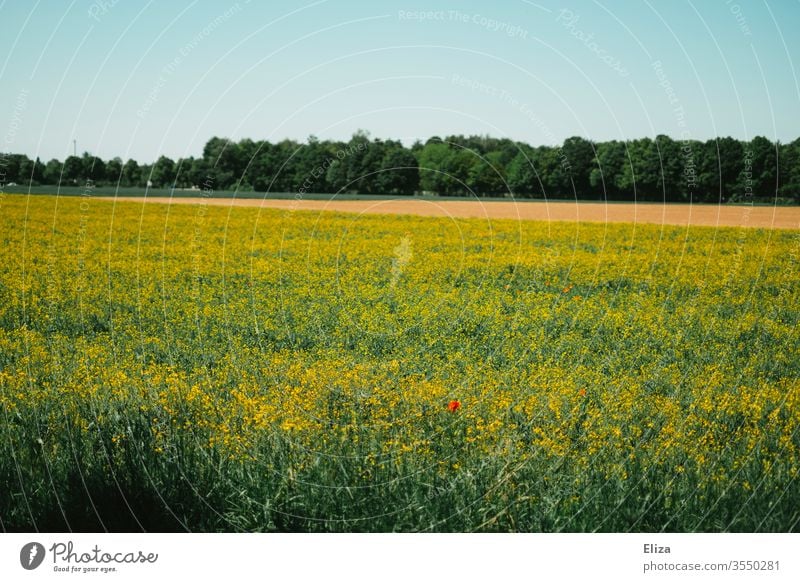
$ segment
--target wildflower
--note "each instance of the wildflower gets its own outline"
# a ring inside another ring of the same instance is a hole
[[[579,396],[584,397],[588,396],[587,395],[587,393],[586,389],[582,388],[578,391]]]
[[[452,400],[448,403],[447,408],[449,412],[456,412],[461,406],[461,405],[460,401],[456,400]]]

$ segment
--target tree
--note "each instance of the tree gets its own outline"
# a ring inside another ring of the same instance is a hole
[[[480,161],[479,154],[460,145],[429,140],[418,155],[418,159],[420,171],[420,186],[423,191],[437,193],[444,196],[467,196],[473,193],[468,184],[473,167]]]
[[[213,185],[208,185],[209,175],[205,160],[201,158],[189,158],[184,160],[181,169],[181,175],[187,187],[195,187],[202,190],[212,188]]]
[[[450,155],[450,147],[440,141],[435,141],[431,139],[424,146],[417,155],[418,164],[420,172],[420,187],[424,192],[439,193],[444,192],[448,178],[446,174],[447,168],[447,160]]]
[[[666,201],[674,201],[687,200],[685,184],[690,177],[688,173],[691,169],[693,164],[693,153],[690,149],[686,150],[677,142],[665,135],[657,135],[655,139],[654,144],[659,161],[659,167],[655,187],[657,198]]]
[[[348,186],[348,169],[346,160],[342,159],[333,159],[328,167],[326,174],[326,181],[332,193],[337,193],[344,192]]]
[[[34,185],[39,184],[45,184],[44,173],[45,166],[43,162],[37,157],[34,163],[33,173],[32,177],[32,181]]]
[[[250,171],[255,191],[261,192],[276,191],[272,184],[278,165],[275,155],[276,148],[270,142],[262,141],[257,143],[256,150],[251,164]],[[200,164],[204,164],[204,160],[198,160],[195,164],[195,168],[200,168]],[[207,174],[207,170],[204,168],[203,173]]]
[[[725,137],[706,141],[707,157],[705,162],[711,166],[710,173],[715,179],[711,187],[706,193],[704,200],[708,201],[721,202],[728,201],[736,191],[737,183],[744,164],[743,148],[742,143],[730,137]]]
[[[86,181],[90,180],[94,183],[104,182],[106,178],[106,171],[105,162],[101,159],[86,152],[84,152],[81,161],[83,168],[82,172],[83,180]]]
[[[273,171],[271,192],[299,192],[302,186],[298,182],[297,177],[299,169],[297,158],[300,146],[296,141],[286,139],[279,142],[272,148],[270,161]]]
[[[568,170],[569,162],[560,147],[539,146],[532,151],[534,166],[537,170],[543,186],[542,197],[547,198],[563,199],[575,197],[569,178]]]
[[[294,167],[296,173],[294,177],[295,189],[302,189],[306,192],[329,192],[333,190],[327,179],[327,170],[336,154],[332,150],[330,142],[322,142],[313,135],[308,138],[307,144],[301,145],[294,155]]]
[[[542,185],[533,162],[533,149],[527,146],[522,146],[512,161],[508,164],[507,173],[507,178],[508,186],[514,196],[523,197],[533,197],[542,192]]]
[[[229,146],[231,142],[227,138],[212,137],[206,144],[203,151],[203,159],[208,172],[208,178],[214,185],[214,189],[223,190],[230,188],[233,184],[236,178],[241,175],[237,170],[237,166],[236,153]]]
[[[231,172],[241,189],[243,185],[253,182],[248,172],[258,147],[257,143],[250,139],[242,139],[236,144],[231,144],[226,150],[227,155],[223,155],[224,166],[226,170]]]
[[[376,177],[377,190],[382,193],[401,194],[413,194],[419,187],[420,180],[418,163],[412,152],[403,148],[399,142],[391,142],[384,154],[379,173]]]
[[[627,142],[628,162],[625,166],[619,180],[618,185],[626,194],[629,199],[644,200],[658,200],[663,198],[661,167],[661,160],[657,146],[651,138],[643,138]]]
[[[149,179],[155,188],[170,187],[174,184],[176,179],[175,166],[175,162],[169,158],[162,155],[158,159],[152,168]]]
[[[65,159],[63,170],[62,179],[61,180],[72,184],[76,184],[84,179],[84,166],[82,160],[76,156],[70,156]]]
[[[193,180],[193,166],[195,161],[193,157],[179,159],[176,163],[175,172],[175,185],[179,188],[188,188],[196,185]]]
[[[105,181],[112,185],[119,185],[122,179],[123,165],[121,158],[115,157],[106,164]]]
[[[623,197],[623,189],[620,185],[620,179],[628,162],[626,148],[624,142],[613,140],[595,145],[595,158],[592,169],[589,175],[589,184],[594,198],[603,199],[618,199]]]
[[[448,156],[445,160],[444,174],[445,178],[445,188],[442,194],[449,196],[470,196],[476,193],[469,188],[468,180],[474,166],[481,160],[477,154],[470,150],[457,147],[452,147]]]
[[[21,155],[19,161],[19,172],[17,181],[23,184],[28,184],[32,185],[39,180],[36,179],[36,162],[29,159],[26,155]]]
[[[735,191],[736,198],[741,199],[749,196],[772,197],[776,196],[778,185],[778,159],[777,150],[778,146],[765,137],[756,135],[744,148],[744,165],[739,174]]]
[[[381,140],[377,139],[370,141],[368,132],[360,130],[353,135],[346,148],[343,161],[347,167],[348,190],[363,193],[379,193],[377,176],[380,171],[384,154],[384,146]]]
[[[359,129],[347,143],[326,141],[310,136],[304,145],[288,139],[277,143],[244,139],[236,143],[214,136],[205,144],[202,157],[180,159],[177,164],[163,155],[151,166],[114,158],[106,162],[88,153],[67,157],[63,164],[55,158],[45,164],[21,154],[5,154],[2,159],[2,179],[7,182],[78,186],[91,179],[97,185],[143,186],[149,181],[157,187],[196,187],[211,191],[233,188],[263,192],[335,192],[409,194],[419,191],[448,196],[464,195],[493,196],[512,192],[514,196],[556,198],[588,198],[616,200],[720,201],[779,196],[800,201],[800,138],[787,144],[775,143],[760,135],[745,143],[727,136],[707,141],[675,140],[665,135],[628,141],[592,142],[580,137],[570,137],[560,146],[535,146],[482,135],[457,135],[416,141],[407,149],[400,141],[371,138],[367,132]]]
[[[5,154],[7,155],[2,155],[0,169],[2,172],[2,179],[0,184],[5,183],[27,182],[26,177],[23,177],[20,168],[23,161],[28,159],[27,156],[15,154]]]
[[[124,165],[122,169],[122,185],[130,187],[142,186],[143,182],[141,178],[141,171],[138,163],[134,159],[129,159]]]
[[[578,199],[587,198],[591,195],[590,175],[595,163],[595,153],[593,143],[581,137],[575,136],[566,139],[563,144],[561,150],[563,156],[567,163],[563,164],[564,172],[568,179],[562,186],[571,191],[574,187],[574,194]]]
[[[477,194],[482,195],[488,195],[501,196],[508,192],[508,187],[506,181],[506,173],[505,168],[502,162],[502,153],[498,151],[492,151],[485,154],[485,156],[476,159],[469,169],[466,182],[470,189]]]
[[[63,165],[58,159],[51,159],[46,164],[43,173],[43,183],[53,185],[58,185],[60,182]]]
[[[706,192],[710,191],[710,181],[714,178],[708,172],[709,151],[702,142],[695,140],[683,140],[680,144],[682,170],[680,186],[677,199],[684,201],[691,201],[703,199]]]
[[[792,142],[780,145],[780,182],[779,193],[782,197],[793,198],[796,203],[800,203],[800,137]]]

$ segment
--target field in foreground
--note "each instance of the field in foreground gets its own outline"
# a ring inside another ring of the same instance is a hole
[[[800,518],[800,343],[798,339],[800,242],[796,231],[617,224],[553,223],[295,212],[286,210],[107,202],[74,198],[6,196],[0,200],[0,521],[3,530],[452,531],[797,531]]]

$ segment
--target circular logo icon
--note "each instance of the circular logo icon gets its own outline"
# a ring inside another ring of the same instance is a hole
[[[23,546],[20,552],[20,562],[23,568],[27,570],[33,570],[40,566],[45,557],[45,549],[43,545],[37,542],[30,542]]]

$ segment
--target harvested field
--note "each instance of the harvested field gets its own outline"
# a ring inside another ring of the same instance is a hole
[[[349,200],[306,200],[183,198],[154,197],[145,199],[137,198],[117,198],[117,200],[145,200],[154,203],[189,204],[205,203],[211,205],[273,208],[291,210],[320,210],[374,214],[433,216],[447,216],[463,218],[516,219],[525,220],[558,221],[605,222],[613,223],[626,222],[688,226],[723,226],[789,229],[800,229],[800,207],[740,206],[639,203],[611,203],[552,201],[509,201],[489,200],[485,201],[397,199],[355,201]]]

